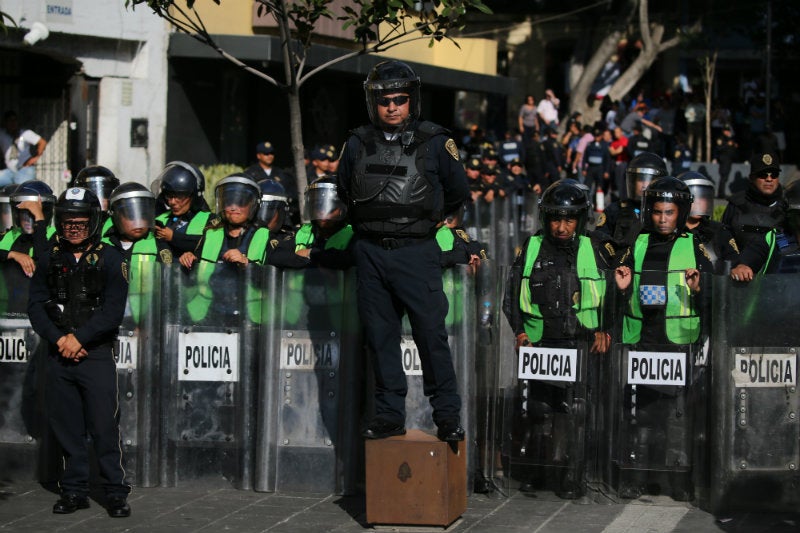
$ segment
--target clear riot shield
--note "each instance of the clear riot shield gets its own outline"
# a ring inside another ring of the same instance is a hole
[[[467,479],[474,479],[477,464],[475,444],[476,428],[475,393],[476,379],[476,335],[480,309],[476,304],[475,276],[467,265],[460,265],[455,267],[443,270],[443,287],[449,303],[449,309],[445,322],[462,405],[461,420],[467,438]],[[432,410],[428,397],[424,395],[422,368],[417,347],[412,336],[412,330],[407,316],[403,316],[401,348],[408,389],[406,400],[406,420],[405,424],[407,429],[419,429],[435,435],[437,430],[432,418]],[[370,364],[368,371],[369,389],[367,393],[368,403],[373,398],[372,389],[373,371]],[[491,268],[490,262],[485,261],[481,267]]]
[[[719,277],[714,280],[713,319],[712,439],[710,504],[712,512],[796,512],[800,503],[798,466],[800,462],[800,402],[797,391],[797,355],[800,345],[797,326],[800,321],[800,308],[797,304],[800,293],[800,283],[797,277],[786,273],[756,277],[750,284],[735,282],[728,277]]]
[[[477,201],[471,203],[466,206],[463,224],[465,230],[472,240],[478,240],[485,248],[488,257],[493,260],[498,256],[498,246],[504,246],[507,244],[504,240],[501,244],[496,234],[498,224],[498,217],[502,216],[502,212],[498,210],[498,202],[486,202],[479,198]]]
[[[606,416],[603,422],[604,430],[605,461],[603,471],[604,482],[622,499],[638,498],[643,494],[665,494],[677,501],[687,501],[695,498],[695,485],[699,480],[696,469],[702,467],[702,455],[707,448],[705,410],[707,405],[709,345],[708,337],[710,318],[708,307],[713,289],[711,275],[703,274],[700,283],[702,292],[695,296],[689,295],[688,289],[667,280],[666,293],[658,295],[658,291],[642,283],[637,294],[636,287],[630,289],[630,298],[619,297],[618,326],[612,357],[608,358],[606,374],[611,381],[604,405]],[[669,294],[686,296],[681,300],[669,300]],[[647,279],[650,273],[642,272],[641,279]],[[634,297],[642,306],[631,304]]]
[[[124,468],[131,483],[143,487],[157,486],[159,482],[158,465],[160,387],[159,383],[160,371],[159,349],[161,345],[162,265],[154,261],[143,261],[135,255],[129,267],[129,288],[125,314],[120,328],[115,352],[120,412],[120,428],[123,447]]]
[[[44,364],[48,346],[34,333],[27,316],[29,279],[15,261],[7,261],[0,264],[0,413],[0,466],[4,479],[30,480],[37,479],[44,484],[58,481],[60,460],[57,446],[48,429],[44,394],[45,379]]]
[[[164,301],[161,373],[160,477],[162,486],[174,486],[201,479],[215,485],[223,480],[240,489],[251,489],[253,482],[253,460],[255,437],[255,400],[257,377],[257,345],[265,269],[254,264],[243,268],[232,264],[197,262],[189,273],[178,264],[163,269],[162,293],[170,296]]]
[[[327,492],[354,493],[363,462],[358,460],[361,440],[358,434],[363,361],[355,292],[355,270],[344,271],[311,268],[303,270],[287,270],[282,273],[283,281],[271,308],[264,308],[266,329],[262,362],[264,380],[259,395],[259,432],[258,436],[256,490],[270,491]]]
[[[605,346],[609,345],[606,334],[610,332],[608,317],[612,307],[613,291],[607,280],[609,274],[600,270],[578,272],[569,270],[547,272],[552,283],[531,287],[530,297],[533,307],[527,309],[521,294],[530,281],[523,279],[522,267],[505,269],[503,280],[504,311],[513,315],[523,324],[530,342],[515,349],[515,336],[505,316],[500,347],[495,395],[501,414],[495,445],[496,465],[493,478],[507,493],[552,491],[560,498],[573,499],[582,497],[596,478],[597,449],[596,405],[604,393],[598,374],[607,355],[599,352],[604,346],[595,344],[598,335]],[[557,305],[551,304],[559,287],[568,283],[574,284],[573,310],[560,316]]]

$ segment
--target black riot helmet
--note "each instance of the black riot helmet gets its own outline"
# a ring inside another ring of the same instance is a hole
[[[326,221],[340,222],[344,220],[347,213],[347,209],[345,204],[338,195],[338,190],[336,181],[332,178],[327,176],[323,176],[315,180],[307,186],[305,193],[305,218],[313,222]]]
[[[154,195],[148,188],[141,184],[133,182],[127,182],[115,188],[111,195],[109,211],[113,222],[118,232],[123,236],[134,241],[144,237],[154,224],[156,199]]]
[[[203,203],[203,193],[205,189],[205,178],[201,171],[195,165],[180,161],[174,161],[167,164],[162,172],[155,180],[160,180],[162,195],[178,194],[179,195],[189,195],[192,199],[192,209],[197,210],[202,209]]]
[[[421,114],[420,79],[406,63],[395,60],[379,62],[369,73],[364,84],[367,109],[372,124],[379,128],[383,127],[377,112],[378,99],[386,94],[399,93],[408,93],[410,98],[409,107],[409,121],[419,119]]]
[[[17,184],[9,184],[0,188],[0,233],[4,232],[11,228],[14,225],[10,200],[10,196],[18,186]]]
[[[257,216],[257,223],[263,227],[267,227],[272,232],[278,231],[283,226],[288,208],[288,195],[282,185],[278,182],[270,179],[259,181],[258,185],[261,191],[261,200]]]
[[[104,212],[108,210],[109,198],[111,193],[120,183],[119,179],[115,176],[113,172],[104,166],[96,165],[89,166],[81,170],[72,182],[72,187],[79,187],[88,189],[95,193],[101,204],[101,207]]]
[[[651,152],[643,152],[631,159],[626,170],[626,185],[628,198],[632,200],[639,200],[641,197],[641,191],[648,187],[649,183],[654,179],[668,175],[666,164],[660,156]]]
[[[675,231],[679,233],[684,231],[686,222],[688,218],[693,198],[687,184],[675,177],[665,176],[653,180],[643,193],[641,210],[642,226],[644,230],[656,232],[656,228],[653,222],[652,217],[655,204],[661,202],[674,203],[678,209],[678,216]]]
[[[45,222],[49,225],[52,220],[56,198],[51,188],[45,182],[37,180],[30,180],[19,185],[9,197],[12,214],[13,224],[22,229],[24,233],[29,234],[33,233],[34,218],[31,212],[26,209],[21,209],[16,206],[21,202],[41,200]]]
[[[66,239],[64,221],[73,217],[88,217],[87,227],[88,231],[87,236],[82,242],[93,240],[99,233],[103,216],[99,199],[93,191],[79,187],[71,187],[59,195],[55,207],[55,225],[59,238]]]
[[[539,218],[547,238],[552,238],[549,229],[549,221],[563,217],[573,218],[577,219],[576,235],[583,235],[591,206],[586,189],[574,179],[562,179],[549,186],[542,195],[539,201]]]
[[[689,216],[704,217],[711,217],[713,213],[715,191],[716,191],[714,183],[701,173],[694,171],[686,171],[676,177],[687,185],[693,198]]]
[[[261,196],[261,191],[258,185],[255,181],[241,173],[235,173],[224,178],[218,182],[215,188],[216,212],[227,220],[226,209],[236,206],[242,209],[247,209],[246,222],[250,222],[255,219]]]

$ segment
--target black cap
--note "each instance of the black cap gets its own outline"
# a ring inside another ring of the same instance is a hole
[[[522,164],[521,160],[517,157],[515,157],[508,162],[509,167],[514,166],[522,166]]]
[[[474,157],[469,159],[465,165],[467,169],[473,170],[477,170],[481,169],[482,164],[479,158]]]
[[[768,153],[758,153],[753,156],[750,162],[751,168],[750,176],[756,176],[760,174],[769,172],[776,174],[780,172],[780,164],[776,154]]]
[[[482,174],[491,175],[497,175],[498,173],[498,168],[495,166],[483,165],[481,168],[481,172]]]
[[[274,146],[268,141],[259,143],[256,147],[256,153],[259,154],[269,155],[274,153]]]

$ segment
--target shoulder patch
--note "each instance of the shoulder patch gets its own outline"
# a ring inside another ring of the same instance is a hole
[[[480,251],[480,255],[481,259],[486,260],[488,259],[487,253],[486,253],[485,249],[481,249]]]
[[[122,275],[126,282],[129,282],[129,267],[127,261],[122,261],[121,264],[121,271]]]
[[[457,161],[459,161],[459,153],[455,142],[452,138],[448,138],[445,144],[445,147],[449,154]]]
[[[99,257],[96,253],[92,252],[88,254],[86,258],[86,262],[90,265],[95,265],[99,262]]]
[[[172,264],[173,260],[173,255],[171,249],[161,249],[158,254],[160,262],[164,264]]]
[[[278,240],[276,239],[272,239],[269,241],[269,245],[271,249],[276,249],[278,245]]]
[[[604,244],[604,249],[608,252],[609,256],[614,257],[616,253],[616,251],[611,243],[608,242]]]
[[[730,244],[731,248],[735,250],[737,254],[740,253],[736,241],[735,243],[735,239],[731,238],[729,241],[729,246]]]
[[[596,215],[596,220],[595,227],[599,227],[603,226],[606,222],[606,217],[605,213],[601,212]]]
[[[207,227],[213,228],[217,228],[221,226],[222,225],[222,221],[221,217],[217,216],[214,216],[210,218],[208,222]]]
[[[469,243],[470,242],[470,238],[469,236],[464,230],[460,229],[456,229],[455,231],[456,235],[460,238],[465,242]]]
[[[703,243],[698,243],[698,247],[699,249],[703,254],[707,260],[711,261],[711,260],[710,256]]]

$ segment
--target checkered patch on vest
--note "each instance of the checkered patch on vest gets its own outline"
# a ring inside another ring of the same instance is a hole
[[[640,285],[639,290],[639,298],[641,306],[662,306],[666,305],[666,287],[662,285]]]

